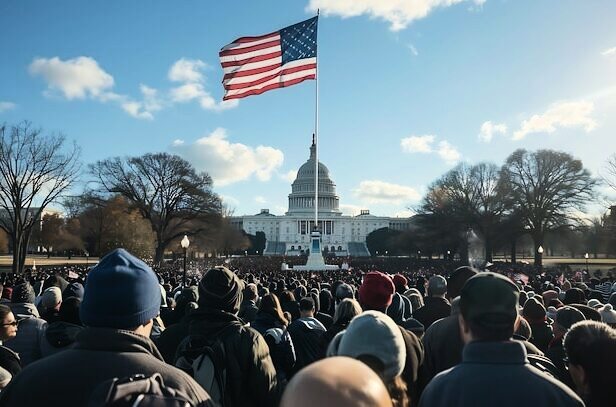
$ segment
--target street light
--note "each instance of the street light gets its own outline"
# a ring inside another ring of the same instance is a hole
[[[588,275],[588,263],[589,255],[590,254],[586,253],[584,255],[586,266],[586,272]]]
[[[449,250],[447,250],[447,260],[450,260],[451,251]]]
[[[184,254],[183,269],[183,273],[182,286],[186,288],[186,270],[187,252],[190,242],[186,234],[181,241],[181,247],[183,248]]]

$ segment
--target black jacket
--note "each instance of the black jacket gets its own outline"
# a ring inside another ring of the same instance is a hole
[[[426,297],[424,306],[413,312],[413,317],[419,321],[423,325],[425,329],[428,329],[431,324],[439,319],[447,317],[451,314],[451,305],[446,299],[438,297]]]
[[[13,377],[19,373],[22,370],[20,358],[15,352],[8,348],[4,346],[0,346],[0,366],[9,372],[10,372]]]
[[[219,337],[223,343],[225,348],[227,373],[226,380],[226,395],[225,402],[227,407],[277,406],[281,395],[282,387],[278,382],[275,369],[270,355],[269,348],[262,336],[254,329],[248,326],[236,316],[230,313],[214,309],[200,308],[189,316],[189,335],[201,335],[211,339]]]
[[[278,374],[279,379],[286,380],[292,373],[296,360],[296,355],[294,345],[292,339],[285,326],[271,315],[266,313],[260,312],[251,326],[263,336],[269,348],[274,365]]]
[[[294,344],[296,353],[296,363],[294,369],[294,373],[300,370],[304,367],[324,357],[326,349],[323,348],[323,336],[326,331],[323,325],[316,318],[301,318],[293,321],[289,326],[288,329]]]
[[[77,337],[74,347],[40,360],[23,369],[0,395],[0,406],[86,406],[94,389],[101,383],[115,377],[121,378],[140,373],[147,375],[160,373],[166,385],[181,391],[189,397],[193,404],[201,406],[211,406],[210,398],[205,392],[192,378],[178,369],[165,363],[152,341],[148,338],[129,331],[100,328],[85,328]]]

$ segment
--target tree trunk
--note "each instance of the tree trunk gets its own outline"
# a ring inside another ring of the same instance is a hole
[[[491,238],[487,237],[485,239],[485,261],[488,262],[492,262],[493,258],[493,251],[492,242]]]

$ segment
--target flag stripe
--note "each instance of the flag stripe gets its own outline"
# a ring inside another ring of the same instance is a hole
[[[284,82],[272,84],[262,88],[254,89],[240,94],[228,95],[223,96],[223,100],[228,100],[242,98],[248,96],[261,94],[265,92],[273,89],[291,86],[293,85],[309,79],[315,79],[317,75],[313,74],[308,76],[299,78]]]
[[[282,54],[280,47],[277,47],[277,51],[275,51],[268,53],[263,53],[260,51],[255,51],[260,55],[254,55],[248,58],[240,60],[228,60],[223,62],[221,57],[221,64],[223,67],[236,66],[240,66],[249,63],[253,62],[257,62],[266,60],[281,56]],[[223,57],[226,58],[232,58],[230,57]],[[272,51],[272,48],[268,49]]]
[[[236,77],[241,77],[254,75],[265,72],[270,71],[280,66],[281,61],[280,58],[275,58],[277,59],[267,60],[268,64],[259,68],[249,69],[242,68],[241,70],[237,67],[236,71],[225,74],[223,78],[223,83],[232,78]],[[271,62],[276,61],[273,63]]]
[[[289,62],[282,66],[279,64],[275,66],[267,67],[263,68],[263,70],[252,75],[229,75],[228,78],[223,80],[224,85],[230,84],[249,83],[258,80],[271,74],[285,74],[281,71],[304,66],[309,66],[312,68],[316,67],[316,58],[306,58],[308,59],[297,60]],[[240,73],[245,73],[245,71],[241,71]],[[307,69],[306,67],[301,69]]]
[[[227,56],[235,55],[239,55],[253,51],[255,51],[272,47],[280,46],[280,40],[279,38],[272,41],[269,41],[258,44],[251,45],[246,47],[228,50],[222,51],[219,54],[220,57]]]
[[[223,72],[225,73],[225,77],[231,74],[238,74],[242,72],[247,71],[259,69],[267,67],[274,67],[279,66],[282,62],[281,56],[261,61],[254,62],[248,63],[244,65],[239,66],[235,65],[223,68]]]
[[[298,83],[306,79],[316,79],[316,69],[314,69],[293,73],[286,75],[281,75],[264,83],[250,87],[234,90],[227,91],[223,99],[224,100],[234,98],[244,97],[245,96],[259,94],[267,90],[274,89],[274,88],[283,87]]]
[[[245,82],[226,84],[224,87],[225,89],[230,90],[241,89],[261,84],[267,82],[276,77],[307,70],[313,70],[316,68],[316,64],[309,64],[295,67],[291,67],[284,69],[279,68],[273,73],[250,82]]]
[[[245,37],[241,37],[235,40],[231,43],[223,47],[221,50],[231,49],[238,46],[249,43],[267,40],[274,37],[279,36],[279,31],[274,32],[260,36]]]

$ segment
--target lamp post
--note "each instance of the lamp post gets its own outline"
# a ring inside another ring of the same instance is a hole
[[[447,250],[447,260],[450,260],[451,251],[449,250]]]
[[[587,253],[584,254],[586,269],[586,271],[587,275],[589,271],[588,268],[588,264],[589,254]]]
[[[186,267],[187,257],[187,250],[189,246],[190,242],[187,236],[185,234],[183,238],[181,241],[181,246],[183,249],[184,254],[183,267],[183,273],[182,286],[186,288],[186,271],[187,265]]]
[[[420,259],[421,259],[421,252],[419,249],[417,252],[417,258]]]
[[[541,270],[542,268],[542,258],[544,251],[543,247],[540,245],[537,250],[537,252],[539,256],[539,266]]]

